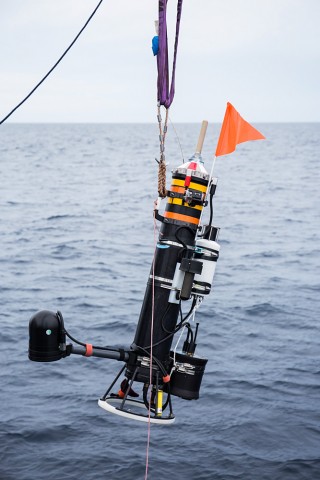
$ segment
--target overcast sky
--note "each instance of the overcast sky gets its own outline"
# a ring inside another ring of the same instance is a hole
[[[171,119],[176,122],[222,121],[227,100],[231,102],[248,121],[320,121],[320,0],[184,0],[177,65],[175,100],[171,108]],[[12,122],[155,122],[156,98],[156,61],[151,52],[151,40],[154,35],[154,21],[157,17],[157,0],[104,0],[100,8],[78,41],[53,73],[25,104],[10,118]],[[56,61],[78,32],[99,0],[0,0],[0,118],[4,117],[33,87]],[[169,42],[173,44],[174,34],[176,0],[169,0]]]

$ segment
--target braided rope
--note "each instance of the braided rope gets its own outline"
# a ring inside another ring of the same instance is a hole
[[[159,197],[164,198],[167,196],[166,181],[166,164],[164,160],[160,160],[159,164],[158,175],[158,191]]]

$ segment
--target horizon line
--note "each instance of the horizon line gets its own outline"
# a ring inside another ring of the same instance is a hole
[[[11,121],[5,122],[1,125],[57,125],[61,124],[80,125],[112,125],[116,124],[123,125],[135,125],[139,124],[144,125],[157,125],[157,120],[153,121],[136,121],[138,122],[131,121]],[[272,121],[268,120],[264,120],[254,121],[250,120],[250,123],[279,124],[304,124],[309,123],[313,124],[320,123],[320,120],[292,120],[285,121],[287,120],[274,120]],[[176,121],[170,123],[177,124],[182,124],[189,125],[198,124],[202,121]],[[222,121],[208,121],[209,124],[222,124]]]

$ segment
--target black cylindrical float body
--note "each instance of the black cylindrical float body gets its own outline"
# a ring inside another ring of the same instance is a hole
[[[153,337],[153,356],[163,364],[165,368],[169,367],[170,359],[169,355],[174,333],[178,318],[180,309],[179,303],[169,303],[168,300],[177,262],[183,249],[183,244],[178,241],[175,235],[179,227],[184,227],[184,225],[174,225],[170,223],[163,223],[160,232],[154,259],[154,264],[151,268],[143,303],[132,348],[141,352],[141,357],[145,356],[144,352],[137,347],[142,347],[150,353],[150,347],[153,301],[153,287],[154,289]],[[181,228],[178,233],[178,238],[187,245],[193,245],[196,231],[195,229],[187,228]],[[141,367],[135,380],[144,382],[149,381],[149,367]],[[128,366],[127,376],[131,377],[134,366]]]
[[[170,362],[170,350],[179,315],[180,307],[179,302],[173,303],[168,302],[176,267],[187,247],[193,247],[203,205],[203,201],[209,176],[197,162],[189,162],[174,170],[171,188],[165,210],[154,259],[154,264],[151,268],[144,299],[132,348],[136,351],[141,353],[142,358],[147,355],[138,347],[142,347],[150,354],[152,314],[153,309],[153,356],[163,364],[165,368],[169,368]],[[149,381],[149,368],[141,366],[136,374],[135,380],[145,382]],[[136,366],[128,364],[126,375],[131,379]],[[182,197],[189,191],[189,200]]]
[[[144,299],[134,340],[134,344],[143,348],[150,347],[151,324],[153,303],[152,298],[153,282],[154,284],[154,308],[153,331],[153,355],[161,361],[166,360],[170,351],[173,335],[179,313],[179,303],[168,303],[171,288],[176,266],[183,249],[183,243],[192,247],[194,241],[196,229],[186,228],[182,225],[178,233],[179,242],[175,235],[180,225],[175,225],[163,223],[161,229],[155,253],[154,264],[151,268]]]

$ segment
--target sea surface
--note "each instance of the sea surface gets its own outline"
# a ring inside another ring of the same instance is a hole
[[[152,259],[154,246],[153,203],[157,195],[158,125],[128,124],[3,124],[0,132],[0,480],[53,480],[60,479],[107,480],[144,480],[146,462],[147,424],[130,421],[108,413],[98,407],[97,400],[106,390],[122,365],[116,361],[75,355],[54,363],[38,363],[27,360],[29,318],[40,309],[62,310],[67,330],[79,340],[99,345],[130,345],[133,339]],[[214,202],[214,224],[219,227],[221,248],[212,294],[205,299],[195,318],[200,322],[197,353],[209,359],[198,402],[172,398],[176,422],[171,426],[151,426],[148,478],[154,480],[172,479],[217,480],[315,480],[320,478],[320,418],[319,235],[319,190],[320,124],[257,124],[258,128],[268,139],[239,145],[235,153],[217,159],[214,171],[219,180]],[[166,150],[168,163],[167,187],[170,183],[170,169],[188,160],[194,152],[200,125],[179,124],[169,128]],[[206,168],[210,171],[220,126],[210,124],[203,153]]]

